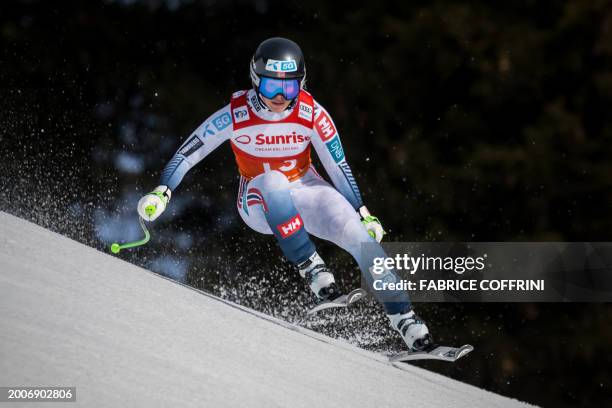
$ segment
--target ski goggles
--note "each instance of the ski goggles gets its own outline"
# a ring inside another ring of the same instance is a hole
[[[300,89],[300,79],[279,79],[275,78],[261,77],[258,90],[263,96],[269,99],[273,99],[277,95],[281,94],[288,100],[293,100],[298,96]]]

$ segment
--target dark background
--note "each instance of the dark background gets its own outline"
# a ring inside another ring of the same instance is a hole
[[[450,1],[370,2],[361,5],[314,1],[285,2],[255,1],[3,1],[0,6],[0,208],[105,251],[111,241],[139,238],[135,205],[140,196],[155,186],[161,170],[183,139],[210,114],[227,103],[233,90],[249,88],[248,63],[257,43],[273,35],[290,37],[302,45],[308,64],[308,89],[330,111],[342,136],[345,151],[370,210],[381,219],[391,241],[611,241],[612,121],[609,111],[612,100],[612,2],[603,1],[454,2]],[[611,396],[612,306],[605,304],[473,304],[417,304],[437,340],[443,343],[473,344],[477,350],[456,364],[420,363],[425,367],[486,389],[545,406],[603,406]],[[234,207],[238,180],[229,146],[225,144],[189,173],[174,195],[169,210],[152,226],[152,243],[119,256],[197,287],[291,321],[298,320],[311,300],[305,286],[269,237],[260,236],[243,225]],[[383,353],[402,349],[402,342],[390,330],[381,309],[370,302],[349,311],[333,313],[304,325]],[[359,283],[359,272],[349,256],[321,241],[318,247],[345,288]]]

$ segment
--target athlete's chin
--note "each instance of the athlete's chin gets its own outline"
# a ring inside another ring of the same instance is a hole
[[[288,104],[282,103],[281,104],[273,103],[271,107],[270,107],[273,112],[278,113],[283,112],[288,106]]]
[[[271,111],[275,113],[278,113],[282,112],[288,107],[289,103],[285,101],[279,102],[274,101],[270,100],[266,100],[266,104]]]

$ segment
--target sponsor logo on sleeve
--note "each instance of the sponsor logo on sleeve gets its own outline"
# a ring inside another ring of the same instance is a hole
[[[267,71],[276,72],[293,72],[297,71],[297,65],[295,60],[279,61],[281,60],[268,59],[265,68]]]
[[[244,90],[239,90],[241,91],[237,91],[232,94],[232,98],[237,98],[245,94],[247,92]]]
[[[196,134],[195,134],[191,136],[191,137],[183,146],[180,150],[179,153],[186,157],[190,156],[192,154],[205,144],[200,140]]]
[[[315,127],[323,141],[326,141],[333,137],[336,133],[335,127],[331,120],[327,114],[323,109],[318,118],[315,122]]]
[[[327,148],[336,163],[340,163],[344,158],[345,157],[341,143],[339,137],[336,135],[330,142],[326,143]]]
[[[277,225],[277,228],[280,233],[282,238],[287,238],[300,230],[303,226],[303,222],[299,214],[296,214],[294,217],[284,223]]]
[[[299,107],[299,117],[309,121],[312,119],[313,110],[312,106],[309,105],[303,102],[300,102]]]
[[[229,113],[226,112],[214,118],[213,119],[212,121],[215,127],[218,131],[220,131],[227,127],[231,122],[231,117],[230,119]]]
[[[234,109],[233,112],[235,122],[238,123],[248,120],[249,120],[249,116],[248,109],[246,106],[241,106]]]
[[[204,138],[205,136],[209,135],[213,135],[216,133],[209,127],[211,127],[211,123],[208,123],[205,128],[205,130],[202,134]]]

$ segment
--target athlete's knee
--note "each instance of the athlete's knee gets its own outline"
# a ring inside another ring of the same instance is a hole
[[[261,179],[262,187],[265,191],[272,191],[281,190],[285,189],[289,187],[289,181],[285,175],[281,172],[276,170],[271,170],[261,175],[262,181]]]
[[[334,226],[333,230],[337,232],[332,240],[337,245],[349,252],[353,257],[359,261],[357,258],[361,257],[362,248],[362,244],[366,243],[377,242],[371,238],[359,219],[351,217],[352,218],[347,219],[342,223]]]
[[[360,219],[356,212],[352,209],[340,212],[333,217],[332,218],[329,223],[330,228],[335,231],[341,236],[343,240],[349,240],[359,242],[364,241],[364,231],[366,236],[368,236]]]

